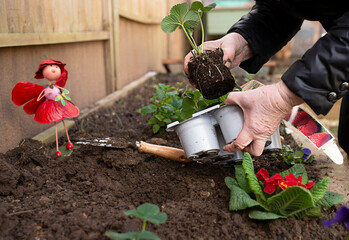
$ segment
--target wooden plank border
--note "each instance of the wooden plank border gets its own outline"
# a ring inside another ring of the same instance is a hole
[[[92,31],[90,32],[76,32],[54,33],[0,33],[0,47],[7,47],[26,46],[35,45],[54,44],[67,43],[80,42],[93,41],[108,40],[110,36],[110,31]]]

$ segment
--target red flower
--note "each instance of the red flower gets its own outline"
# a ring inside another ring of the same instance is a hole
[[[281,181],[279,184],[280,188],[284,190],[289,187],[294,186],[300,186],[306,188],[308,190],[309,190],[313,187],[315,183],[314,182],[310,182],[304,185],[303,183],[302,185],[302,175],[298,177],[298,179],[292,174],[290,174],[286,176],[284,181]]]
[[[269,175],[267,171],[268,170],[261,168],[263,169],[261,169],[257,172],[256,176],[259,181],[263,181],[261,180],[265,181],[268,177],[269,179]]]
[[[279,182],[283,181],[283,180],[282,176],[278,173],[273,176],[269,178],[269,175],[267,171],[268,170],[262,169],[259,170],[256,175],[258,180],[260,181],[264,181],[264,192],[270,194],[274,193],[276,189],[279,184]]]
[[[282,176],[278,173],[273,176],[269,178],[269,174],[268,174],[267,170],[262,168],[257,172],[256,176],[259,181],[263,181],[264,189],[263,189],[266,193],[270,194],[274,193],[277,187],[280,186],[281,189],[284,190],[289,187],[292,186],[300,186],[305,188],[308,190],[312,189],[315,183],[314,182],[310,182],[306,184],[302,184],[302,175],[297,178],[292,174],[287,175],[283,180]]]
[[[265,192],[269,194],[272,194],[276,189],[280,182],[284,180],[283,179],[282,176],[278,173],[273,176],[267,179],[265,179],[264,186],[265,186],[264,191]]]

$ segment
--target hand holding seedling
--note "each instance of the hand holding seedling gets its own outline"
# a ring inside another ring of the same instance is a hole
[[[185,65],[188,78],[192,85],[200,90],[204,98],[209,99],[216,99],[232,91],[235,86],[235,80],[228,68],[223,64],[223,52],[218,43],[216,47],[209,51],[206,50],[203,42],[205,38],[204,30],[202,19],[203,14],[212,10],[216,6],[215,2],[205,7],[200,1],[195,1],[189,7],[188,3],[177,4],[172,7],[169,15],[162,20],[161,25],[162,30],[166,33],[171,33],[180,28],[184,33],[193,49],[193,51],[186,61],[187,61]],[[200,25],[202,37],[201,35],[202,42],[201,45],[197,44],[193,36],[194,30],[197,25]],[[233,37],[237,35],[232,34]]]
[[[205,51],[210,50],[214,50],[218,48],[222,49],[224,54],[223,57],[224,64],[231,69],[237,66],[242,62],[252,57],[252,53],[249,47],[247,42],[240,34],[236,33],[230,33],[217,40],[204,42],[201,47]],[[191,51],[185,56],[184,63],[184,70],[187,75],[189,74],[188,69],[188,63],[195,52],[196,51]]]
[[[281,122],[284,118],[291,110],[293,106],[301,104],[303,100],[290,91],[284,83],[281,81],[275,84],[261,87],[253,90],[242,92],[230,92],[225,102],[228,105],[236,104],[244,111],[244,125],[236,140],[230,144],[226,145],[223,149],[230,152],[235,152],[241,150],[248,152],[252,155],[257,156],[262,154],[265,144],[269,137],[274,133]]]

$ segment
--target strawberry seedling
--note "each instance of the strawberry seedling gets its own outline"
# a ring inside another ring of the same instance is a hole
[[[181,88],[182,83],[177,83],[178,87],[172,87],[161,83],[155,86],[156,91],[151,100],[152,102],[148,105],[140,109],[142,116],[149,114],[153,114],[148,123],[153,129],[153,133],[164,133],[166,128],[167,124],[177,121],[181,122],[191,117],[193,113],[200,111],[212,105],[222,103],[226,99],[227,95],[225,95],[216,99],[209,100],[204,98],[203,97],[199,90],[192,91],[188,89],[187,85],[185,89]]]
[[[188,3],[177,4],[170,9],[170,14],[163,19],[161,23],[161,28],[165,33],[169,33],[174,32],[177,28],[182,29],[190,44],[197,52],[199,55],[204,51],[196,43],[193,36],[194,29],[200,22],[201,31],[202,35],[201,38],[203,44],[204,38],[204,28],[202,20],[202,16],[203,12],[208,12],[216,6],[215,2],[205,7],[200,1],[196,1],[191,4],[190,9]]]
[[[148,203],[144,203],[135,209],[132,209],[125,212],[126,215],[131,216],[138,218],[143,221],[142,230],[139,232],[132,232],[122,233],[110,232],[106,232],[106,236],[113,240],[139,240],[143,239],[152,240],[160,240],[160,238],[155,234],[149,231],[146,231],[146,225],[148,221],[154,224],[158,225],[164,223],[167,219],[167,213],[160,213],[159,207],[153,204]]]

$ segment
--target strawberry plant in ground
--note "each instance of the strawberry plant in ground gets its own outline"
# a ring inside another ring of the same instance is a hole
[[[224,177],[235,177],[234,168],[225,168],[194,163],[182,164],[151,155],[139,153],[134,148],[110,149],[83,146],[73,152],[71,156],[58,161],[50,156],[51,146],[44,145],[36,141],[25,139],[14,149],[0,155],[0,239],[10,240],[19,239],[59,239],[63,240],[84,239],[109,239],[104,235],[107,230],[121,233],[139,231],[141,222],[137,219],[125,215],[124,211],[136,208],[145,202],[155,204],[168,216],[166,222],[158,226],[151,224],[146,229],[155,233],[162,239],[276,239],[343,239],[348,233],[343,225],[337,224],[330,227],[323,227],[323,221],[333,218],[336,208],[331,208],[323,212],[323,218],[306,218],[299,220],[292,218],[269,221],[258,221],[249,219],[247,211],[230,212],[229,207],[230,190],[225,186]],[[146,121],[137,110],[151,102],[149,100],[154,93],[152,80],[141,87],[111,107],[102,109],[88,116],[82,121],[77,122],[77,127],[71,131],[72,140],[82,137],[95,136],[112,136],[123,137],[132,142],[139,140],[176,147],[181,147],[176,135],[172,133],[158,134],[154,135]],[[317,182],[334,172],[334,167],[324,155],[305,166],[308,176],[312,181]],[[271,176],[289,168],[282,160],[267,155],[254,159],[254,169],[266,168]],[[182,75],[171,76],[158,75],[158,82],[173,86],[185,79]],[[331,177],[332,186],[329,191],[342,193],[343,188],[335,188],[340,178]],[[295,145],[294,141],[286,136],[284,144]]]
[[[164,133],[167,126],[170,123],[177,121],[181,122],[188,119],[192,117],[192,114],[198,112],[216,104],[220,104],[226,99],[227,95],[225,95],[216,99],[211,99],[211,100],[203,98],[203,97],[199,90],[194,90],[196,91],[189,90],[189,85],[186,85],[185,89],[181,88],[182,82],[181,83],[177,83],[178,87],[166,85],[161,83],[154,85],[155,92],[151,99],[151,103],[145,106],[140,109],[142,116],[146,116],[147,114],[151,114],[151,118],[148,120],[148,124],[152,127],[154,133]]]

